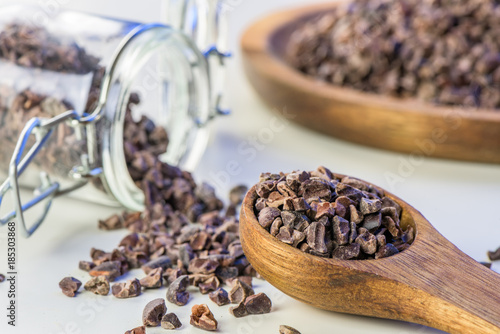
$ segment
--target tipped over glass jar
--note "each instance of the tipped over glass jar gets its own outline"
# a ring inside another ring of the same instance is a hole
[[[159,157],[161,161],[190,170],[196,166],[208,142],[208,122],[218,115],[226,113],[221,107],[222,93],[223,59],[227,57],[225,41],[225,22],[219,1],[213,0],[167,0],[169,25],[136,23],[69,11],[60,11],[48,20],[38,20],[40,8],[19,5],[0,8],[0,175],[6,178],[0,189],[0,202],[9,192],[13,193],[13,208],[0,218],[0,226],[17,217],[24,235],[30,236],[42,222],[54,197],[69,193],[79,198],[101,203],[118,204],[132,210],[143,210],[144,194],[129,167],[135,162],[134,150],[138,146]],[[24,212],[37,204],[43,206],[41,213],[29,224],[25,223]],[[21,200],[19,187],[35,188],[34,197],[27,201]]]

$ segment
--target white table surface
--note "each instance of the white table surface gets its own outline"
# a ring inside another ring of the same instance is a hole
[[[228,94],[234,112],[232,116],[217,121],[217,132],[199,167],[194,174],[198,181],[205,180],[216,185],[220,196],[225,195],[232,184],[254,184],[260,173],[266,171],[289,171],[295,169],[313,170],[319,165],[324,165],[335,171],[359,177],[389,189],[420,210],[441,233],[466,253],[478,261],[486,260],[486,250],[500,246],[500,216],[497,212],[500,196],[500,168],[496,165],[439,160],[425,157],[409,169],[402,169],[410,160],[408,155],[367,148],[327,137],[290,123],[266,142],[255,146],[255,155],[241,154],[238,148],[248,147],[254,138],[265,132],[274,116],[250,87],[242,71],[238,40],[245,27],[260,16],[280,8],[308,3],[304,0],[269,0],[265,1],[227,0],[234,7],[230,19],[231,33],[230,42],[236,56],[230,64]],[[91,246],[111,250],[127,231],[104,232],[97,229],[96,220],[119,210],[65,198],[57,200],[45,223],[35,235],[27,240],[19,239],[18,323],[16,329],[6,325],[7,283],[0,284],[0,333],[32,333],[55,334],[98,333],[122,333],[141,324],[141,316],[144,305],[152,299],[165,296],[165,289],[147,291],[137,298],[118,300],[112,296],[102,297],[83,292],[73,299],[63,295],[58,287],[59,279],[71,275],[84,281],[88,278],[77,266],[79,260],[88,259]],[[184,325],[180,333],[203,333],[189,325],[189,313],[192,304],[205,302],[210,306],[220,324],[219,333],[277,333],[280,323],[295,327],[303,333],[406,333],[439,333],[439,331],[408,323],[332,313],[309,307],[283,294],[264,281],[256,281],[255,290],[266,292],[273,300],[273,312],[267,315],[235,319],[228,312],[228,306],[218,308],[207,297],[195,292],[187,307],[177,307],[168,303],[168,309],[177,313]],[[140,21],[160,21],[160,0],[137,1],[129,0],[17,0],[22,3],[59,4],[64,7]],[[239,163],[241,169],[227,182],[215,182],[214,175],[225,170],[228,162],[233,160]],[[6,228],[0,228],[0,272],[5,271],[6,259],[5,250]],[[388,173],[401,174],[403,180],[392,186],[387,178]],[[164,333],[163,328],[148,329],[148,333]],[[126,277],[141,276],[141,272],[132,272]],[[15,1],[0,0],[1,4]],[[276,106],[280,111],[287,106]]]

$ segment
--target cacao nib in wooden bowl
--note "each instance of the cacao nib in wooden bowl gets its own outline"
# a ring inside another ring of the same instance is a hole
[[[307,76],[294,68],[287,63],[287,48],[292,34],[306,21],[346,3],[345,1],[337,1],[333,3],[309,6],[285,11],[269,15],[252,25],[244,34],[242,40],[242,47],[245,70],[250,81],[265,102],[276,110],[281,110],[286,106],[290,119],[302,125],[323,133],[352,142],[373,147],[428,156],[471,161],[500,163],[500,142],[497,137],[500,132],[500,112],[493,109],[486,109],[438,106],[412,98],[401,98],[364,92],[351,88],[341,87]]]

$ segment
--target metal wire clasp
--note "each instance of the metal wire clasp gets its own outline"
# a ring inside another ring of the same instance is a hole
[[[19,178],[40,151],[54,131],[54,128],[61,123],[70,120],[79,120],[80,116],[73,110],[70,110],[50,119],[40,118],[32,118],[25,126],[16,145],[14,152],[9,165],[8,177],[0,187],[0,208],[3,203],[4,196],[10,190],[12,190],[14,205],[14,210],[0,218],[0,226],[6,224],[16,216],[18,224],[21,228],[21,234],[25,237],[31,236],[36,229],[40,226],[46,216],[51,205],[53,198],[68,191],[60,191],[60,186],[58,182],[52,182],[46,172],[41,172],[41,185],[34,193],[34,198],[23,204],[21,201],[19,185]],[[32,225],[28,227],[24,218],[24,212],[40,203],[44,203],[44,208],[41,214]],[[33,134],[35,138],[35,142],[26,153],[29,138]],[[82,182],[81,186],[86,182]]]

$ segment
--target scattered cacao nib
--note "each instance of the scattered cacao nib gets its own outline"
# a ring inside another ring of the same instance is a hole
[[[131,330],[125,332],[125,334],[146,334],[146,330],[145,326],[142,326],[135,328]]]
[[[410,225],[404,231],[399,224],[401,215],[401,207],[395,202],[384,194],[383,190],[355,178],[337,176],[324,167],[320,167],[314,172],[297,171],[275,178],[269,173],[262,174],[259,182],[256,187],[258,197],[255,203],[255,211],[259,224],[280,241],[308,253],[323,257],[331,257],[342,260],[357,260],[381,258],[393,255],[403,251],[409,247],[413,240],[415,232]],[[268,201],[276,201],[275,189],[282,190],[282,204],[272,206]],[[284,188],[285,182],[288,188]]]
[[[235,206],[241,204],[249,188],[245,185],[239,185],[232,188],[229,193],[229,199],[230,205]]]
[[[253,280],[251,276],[239,276],[236,278],[227,280],[226,284],[232,288],[239,281],[253,288],[252,281]]]
[[[249,314],[245,306],[245,305],[244,301],[241,301],[237,306],[233,306],[229,308],[229,312],[235,317],[238,318],[243,317]]]
[[[479,263],[486,267],[490,269],[491,269],[492,263],[490,262],[481,262]]]
[[[4,282],[5,280],[5,275],[1,274],[0,275],[0,283]]]
[[[188,271],[192,273],[206,274],[210,274],[215,272],[219,265],[218,261],[206,258],[197,258],[192,260],[191,260],[189,264]]]
[[[69,297],[74,297],[79,288],[81,287],[82,283],[78,279],[71,277],[65,277],[59,282],[59,286],[64,294]]]
[[[488,257],[490,260],[491,261],[495,261],[500,260],[500,246],[497,250],[493,251],[488,251]]]
[[[211,331],[216,331],[218,326],[218,322],[217,322],[209,308],[206,304],[201,304],[192,306],[192,313],[190,317],[190,324],[201,329]]]
[[[189,278],[186,274],[178,278],[169,285],[167,292],[166,297],[168,301],[177,305],[182,306],[186,305],[189,299],[189,294],[186,290],[189,285]]]
[[[292,327],[285,325],[280,325],[279,330],[279,334],[302,334],[299,331]]]
[[[127,298],[136,297],[140,295],[141,293],[141,287],[140,283],[138,279],[135,279],[131,280],[126,281],[128,282],[122,283],[116,283],[112,285],[112,293],[115,297],[120,298]]]
[[[232,288],[229,293],[229,298],[232,304],[238,304],[246,300],[247,297],[253,295],[254,291],[251,286],[248,285],[240,280],[237,280],[235,284]]]
[[[115,214],[104,220],[100,220],[98,221],[98,225],[99,229],[106,230],[115,230],[123,228],[123,219],[120,215],[116,214]]]
[[[219,287],[220,283],[217,277],[215,276],[211,276],[198,285],[199,289],[202,294],[206,294],[217,289]]]
[[[163,269],[160,267],[150,270],[146,277],[142,278],[140,281],[141,286],[147,289],[152,289],[159,288],[162,286],[163,278]]]
[[[141,294],[141,287],[148,288],[158,287],[163,277],[171,289],[177,302],[187,302],[188,292],[181,288],[185,283],[174,282],[183,275],[187,275],[204,293],[218,288],[221,283],[242,281],[252,285],[251,276],[258,277],[257,273],[245,258],[239,239],[239,226],[237,210],[247,190],[246,186],[239,186],[232,189],[229,195],[229,208],[223,209],[223,203],[215,194],[215,189],[208,184],[195,182],[191,174],[160,160],[160,155],[166,152],[169,140],[164,128],[145,116],[135,119],[132,115],[133,107],[140,103],[139,95],[132,93],[127,104],[123,129],[125,161],[131,177],[145,195],[145,210],[141,212],[123,212],[99,221],[98,228],[108,230],[121,228],[127,233],[116,247],[105,250],[92,248],[89,261],[80,261],[79,268],[88,272],[92,278],[86,283],[86,289],[97,294],[109,294],[109,281],[113,281],[131,269],[141,268],[148,274],[141,281],[135,280],[114,284],[111,288],[113,294],[119,298],[133,297]],[[74,42],[69,45],[59,45],[54,37],[42,28],[13,25],[0,32],[0,59],[11,61],[23,66],[74,73],[95,73],[85,111],[91,113],[99,96],[104,70],[99,64],[100,59],[88,54]],[[74,107],[53,97],[39,95],[27,90],[4,97],[3,85],[0,89],[0,110],[9,110],[4,114],[0,114],[0,125],[4,131],[2,143],[9,146],[9,153],[13,151],[24,124],[33,116],[49,118]],[[87,153],[71,127],[62,126],[57,128],[53,137],[67,139],[68,143],[55,140],[54,144],[46,143],[43,161],[34,163],[50,171],[60,162],[80,161],[81,155]],[[280,186],[262,190],[270,195],[275,205],[280,202],[281,192],[290,195],[299,190],[283,182]],[[303,216],[310,208],[303,198],[289,201],[290,209],[302,210]],[[138,327],[128,333],[145,333],[145,327]],[[15,101],[12,106],[4,106],[3,101]],[[42,60],[33,58],[35,52],[42,56]],[[25,54],[31,47],[35,48],[34,53]],[[7,49],[2,47],[4,43],[10,43]],[[294,242],[298,241],[299,236],[296,232]],[[306,226],[302,221],[301,229],[305,230]],[[276,175],[270,178],[278,179],[282,176]],[[217,300],[223,300],[223,296],[218,296]],[[302,174],[298,179],[304,182]]]
[[[110,284],[106,276],[97,276],[99,277],[94,277],[87,281],[84,286],[85,290],[87,290],[94,293],[94,294],[103,295],[103,296],[108,295],[108,294],[110,290]]]
[[[172,313],[167,313],[162,317],[161,322],[161,327],[168,330],[179,329],[182,325],[176,314]]]
[[[219,306],[222,306],[230,303],[229,297],[227,291],[220,287],[216,289],[216,290],[209,293],[209,298],[215,303]]]
[[[404,98],[412,98],[435,104],[477,108],[500,109],[500,79],[498,43],[494,36],[498,35],[499,27],[487,23],[497,20],[497,2],[490,0],[449,1],[385,0],[366,1],[354,0],[312,17],[299,25],[290,37],[286,52],[287,63],[307,75],[334,85],[347,87],[362,91]],[[272,189],[272,183],[266,187]]]
[[[172,262],[169,256],[164,255],[152,260],[141,267],[146,274],[148,274],[153,270],[157,268],[161,268],[163,271],[167,269],[172,267]]]
[[[95,264],[93,262],[89,261],[80,261],[79,264],[79,269],[89,272],[91,270],[95,267]]]
[[[264,293],[259,293],[247,297],[244,302],[245,307],[249,314],[263,314],[271,312],[272,303],[268,296]]]
[[[101,276],[105,276],[107,277],[109,281],[113,281],[120,276],[121,276],[121,262],[119,261],[107,261],[109,262],[104,262],[90,270],[89,274],[94,277]]]
[[[167,308],[165,304],[165,300],[162,298],[158,298],[149,302],[145,307],[143,311],[142,317],[142,321],[144,326],[153,327],[159,326],[161,324],[163,316],[167,313]]]

